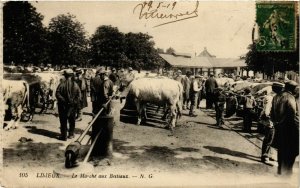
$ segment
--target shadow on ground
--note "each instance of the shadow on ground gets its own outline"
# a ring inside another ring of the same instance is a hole
[[[59,163],[63,163],[65,158],[64,155],[64,151],[60,149],[59,148],[64,145],[61,143],[46,143],[48,144],[40,143],[36,143],[29,142],[25,143],[17,143],[12,145],[12,148],[3,148],[3,164],[4,166],[8,166],[11,164],[20,166],[20,168],[26,166],[30,167],[47,166],[57,165]]]
[[[199,157],[203,152],[201,148],[183,147],[173,148],[165,146],[131,146],[129,142],[124,141],[116,139],[113,142],[114,151],[128,157],[126,159],[120,160],[114,160],[116,164],[129,164],[141,169],[150,168],[158,168],[162,171],[166,170],[167,171],[188,171],[199,172],[203,171],[221,169],[226,171],[227,170],[233,172],[237,170],[233,168],[238,166],[238,170],[247,172],[249,170],[254,173],[263,173],[268,172],[272,169],[263,164],[259,163],[256,164],[232,160],[220,157],[210,156]],[[204,146],[204,148],[208,149],[217,153],[228,154],[237,157],[245,158],[254,161],[259,161],[257,157],[240,152],[218,147]],[[180,154],[185,153],[185,158]],[[196,155],[197,157],[192,157]]]

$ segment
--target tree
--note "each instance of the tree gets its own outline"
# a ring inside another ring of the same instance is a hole
[[[162,54],[164,54],[164,52],[165,54],[164,49],[158,48],[156,49],[157,53]]]
[[[95,65],[101,65],[119,67],[123,67],[123,64],[128,62],[129,61],[124,52],[124,34],[120,32],[119,32],[118,28],[110,26],[102,26],[98,27],[94,35],[91,37],[90,42],[90,46],[91,63]]]
[[[151,40],[152,36],[142,33],[130,33],[132,32],[125,34],[125,46],[126,44],[125,52],[126,56],[130,59],[132,63],[130,66],[137,69],[143,68],[146,69],[151,69],[160,67],[162,65],[162,61],[160,56],[158,55],[157,51],[154,47],[155,43]]]
[[[175,50],[171,47],[170,47],[166,50],[166,54],[171,54],[175,53]]]
[[[82,24],[78,21],[74,15],[68,14],[66,15],[62,14],[51,19],[49,25],[48,29],[49,33],[48,39],[50,44],[50,54],[51,60],[53,64],[68,65],[77,65],[84,66],[87,62],[87,58],[88,53],[87,49],[88,41],[86,37],[86,32]]]
[[[48,55],[47,54],[46,31],[42,23],[43,17],[40,13],[36,12],[36,8],[32,6],[29,2],[6,2],[3,7],[3,46],[4,63],[9,64],[13,62],[16,64],[35,64],[46,63]]]

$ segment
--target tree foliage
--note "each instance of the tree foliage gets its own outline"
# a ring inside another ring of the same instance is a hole
[[[49,25],[48,30],[49,34],[48,37],[50,48],[50,57],[53,64],[70,65],[77,65],[84,66],[87,61],[87,49],[88,41],[86,37],[86,33],[82,24],[78,21],[77,21],[75,16],[70,14],[65,15],[61,14],[51,19]]]
[[[46,31],[42,24],[43,16],[36,12],[36,8],[32,6],[29,2],[6,2],[3,7],[3,46],[4,63],[9,64],[13,62],[16,64],[35,64],[45,63],[47,60],[47,50],[46,35]]]
[[[127,60],[124,54],[124,34],[120,32],[119,32],[118,28],[110,26],[101,26],[96,29],[96,30],[95,34],[91,37],[90,42],[90,53],[92,61],[91,63],[95,65],[116,66],[121,66],[121,63],[129,61]]]
[[[134,68],[138,69],[142,68],[146,69],[157,68],[161,65],[161,61],[160,57],[154,47],[155,43],[151,40],[152,36],[142,33],[134,33],[130,32],[125,35],[125,53],[127,57],[131,60],[131,66]]]
[[[170,47],[166,50],[166,54],[171,54],[175,53],[175,50],[171,47]]]

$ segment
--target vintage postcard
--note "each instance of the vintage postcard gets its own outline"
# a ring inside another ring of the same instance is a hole
[[[2,26],[1,101],[1,119],[3,126],[1,133],[1,162],[0,187],[179,187],[299,187],[299,5],[297,1],[81,1],[2,1],[1,22]]]

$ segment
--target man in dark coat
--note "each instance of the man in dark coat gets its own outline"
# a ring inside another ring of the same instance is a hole
[[[95,77],[91,79],[91,86],[90,84],[91,89],[91,93],[90,93],[92,105],[92,110],[93,116],[97,114],[101,107],[99,101],[100,103],[100,97],[99,99],[100,92],[100,88],[103,82],[100,76],[100,74],[102,70],[100,69],[99,68],[96,72],[96,73]]]
[[[112,71],[110,75],[109,74],[109,78],[116,86],[118,79],[119,81],[119,78],[116,72],[116,69],[114,68],[112,68]]]
[[[77,111],[81,96],[81,94],[79,86],[75,83],[73,79],[73,74],[74,76],[73,70],[69,69],[67,69],[64,73],[65,79],[59,84],[57,89],[56,92],[56,96],[57,100],[59,117],[60,121],[60,125],[61,135],[59,139],[65,141],[66,141],[67,137],[67,130],[69,130],[69,135],[68,138],[71,138],[70,139],[74,137],[75,121],[76,111]],[[67,127],[67,122],[69,122],[69,129]]]
[[[214,93],[214,89],[218,87],[218,85],[214,77],[214,74],[210,74],[210,77],[206,80],[205,84],[206,94],[206,109],[212,109],[213,107],[213,101]]]
[[[215,91],[214,96],[214,100],[216,115],[216,125],[220,127],[224,124],[223,119],[224,105],[225,107],[226,98],[225,94],[223,92],[222,88],[216,88]]]
[[[244,126],[243,130],[246,132],[251,133],[252,122],[253,118],[253,109],[255,108],[256,104],[255,98],[251,95],[251,90],[248,86],[244,91],[245,93],[241,100],[241,104],[243,105],[243,126]]]
[[[264,96],[263,103],[263,109],[261,113],[260,119],[260,123],[264,126],[264,137],[262,145],[261,163],[262,162],[269,165],[270,165],[269,160],[272,159],[271,154],[271,148],[275,134],[275,130],[273,122],[271,120],[270,115],[272,106],[272,102],[273,98],[276,94],[281,95],[279,94],[283,92],[284,84],[278,82],[274,82],[272,85],[272,92]]]
[[[100,108],[104,107],[106,110],[104,111],[106,112],[101,114],[108,114],[110,109],[109,104],[107,106],[106,104],[109,100],[110,98],[113,94],[113,82],[109,79],[107,71],[103,71],[100,76],[102,80],[102,83],[100,87],[99,98],[99,102]]]
[[[192,73],[189,71],[187,71],[185,78],[184,76],[183,85],[183,110],[185,110],[188,106],[188,104],[190,100],[189,97],[190,99],[190,90],[191,82],[190,78]]]
[[[272,99],[271,118],[275,127],[275,135],[276,145],[278,149],[278,173],[284,176],[288,176],[292,174],[293,165],[295,160],[299,153],[299,114],[297,114],[297,103],[295,98],[293,95],[297,86],[297,83],[293,81],[290,81],[285,84],[285,90],[282,94],[278,94]]]
[[[78,85],[81,91],[81,99],[78,107],[77,116],[77,121],[81,121],[82,119],[82,109],[88,106],[87,101],[87,87],[86,80],[83,76],[82,73],[83,72],[79,69],[76,70],[75,81]]]

